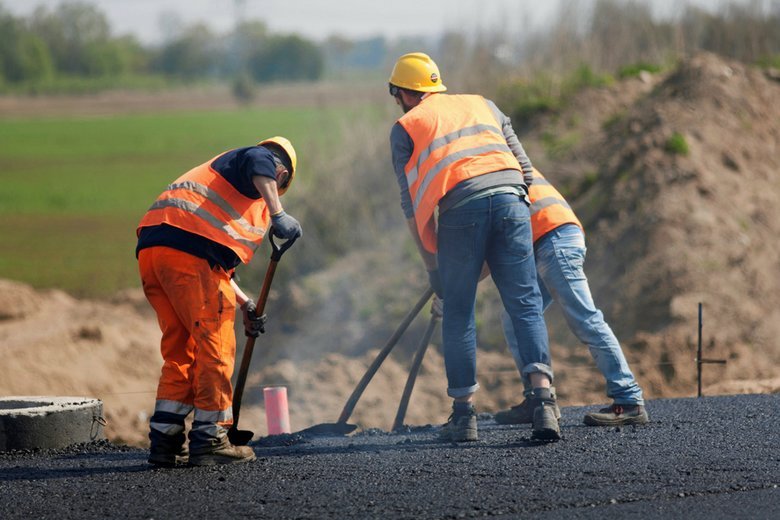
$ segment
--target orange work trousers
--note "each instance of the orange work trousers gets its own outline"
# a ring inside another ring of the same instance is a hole
[[[206,427],[204,432],[213,437],[232,425],[232,388],[230,380],[234,368],[236,344],[234,328],[236,301],[229,274],[219,267],[211,268],[206,260],[172,248],[157,246],[140,250],[138,258],[140,274],[145,295],[156,312],[162,334],[161,353],[164,361],[158,386],[156,411],[172,411],[172,406],[186,414],[195,407],[195,421]]]

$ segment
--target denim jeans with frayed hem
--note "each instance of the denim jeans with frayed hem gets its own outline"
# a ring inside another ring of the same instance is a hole
[[[476,342],[475,309],[476,290],[483,264],[487,262],[505,308],[511,318],[513,333],[523,339],[518,354],[521,363],[519,367],[526,384],[530,373],[540,372],[552,379],[547,332],[542,310],[542,301],[534,262],[529,207],[519,196],[511,194],[497,194],[476,199],[442,213],[438,222],[438,261],[443,290],[443,344],[449,396],[454,398],[465,397],[479,388],[476,378]]]
[[[583,268],[586,252],[585,239],[582,230],[574,224],[567,224],[550,231],[538,240],[534,246],[539,285],[542,294],[544,311],[554,301],[558,302],[569,327],[578,339],[587,345],[596,364],[606,380],[608,397],[612,398],[616,404],[629,405],[644,404],[642,391],[630,369],[617,339],[600,311],[595,306]],[[508,344],[518,366],[524,362],[520,352],[525,349],[522,336],[518,338],[512,332],[512,324],[505,313],[502,320]]]

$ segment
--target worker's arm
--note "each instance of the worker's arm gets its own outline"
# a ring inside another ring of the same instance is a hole
[[[231,277],[230,284],[234,291],[236,296],[236,302],[238,306],[242,306],[246,301],[250,299],[237,284]]]
[[[529,188],[533,181],[533,166],[517,136],[512,126],[511,119],[507,116],[491,101],[487,100],[488,104],[492,109],[494,116],[501,125],[503,135],[511,151],[518,161],[522,170],[525,183]]]
[[[253,182],[258,191],[261,195],[267,206],[271,215],[273,229],[276,236],[286,239],[293,239],[302,236],[302,229],[300,223],[293,217],[287,214],[284,210],[279,197],[278,190],[277,181],[270,177],[260,175],[253,177]]]

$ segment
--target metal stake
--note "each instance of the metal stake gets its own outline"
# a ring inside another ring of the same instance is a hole
[[[706,363],[713,364],[726,364],[726,360],[704,359],[702,357],[702,329],[703,325],[702,314],[702,303],[698,302],[698,344],[696,362],[697,366],[697,370],[698,392],[697,397],[702,397],[702,365]]]

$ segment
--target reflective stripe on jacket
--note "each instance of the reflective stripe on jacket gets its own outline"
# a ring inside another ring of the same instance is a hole
[[[413,153],[404,168],[412,202],[418,232],[425,248],[432,253],[436,252],[436,238],[434,212],[441,198],[461,181],[493,172],[512,169],[522,171],[520,165],[506,143],[501,126],[485,99],[476,95],[457,95],[435,94],[427,97],[418,105],[403,116],[398,121],[408,133],[414,144]]]
[[[581,224],[573,211],[562,195],[550,184],[539,171],[534,168],[533,173],[534,180],[529,190],[529,197],[531,201],[531,219],[533,234],[533,241],[535,242],[547,233],[565,224],[575,224],[581,228]]]
[[[244,196],[210,166],[215,158],[184,174],[173,183],[159,196],[139,223],[137,234],[143,227],[167,224],[197,234],[229,248],[236,253],[243,263],[248,263],[262,240],[270,221],[270,214],[263,199],[254,199]]]

